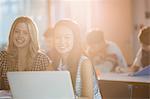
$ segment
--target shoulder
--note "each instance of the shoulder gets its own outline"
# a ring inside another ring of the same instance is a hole
[[[6,57],[8,54],[6,51],[0,51],[0,60]]]
[[[108,49],[115,50],[116,50],[120,49],[117,44],[111,41],[107,41]]]
[[[0,66],[3,66],[7,61],[7,57],[8,53],[5,51],[0,51]]]
[[[4,50],[2,51],[0,51],[0,56],[6,56],[7,54],[8,53]]]
[[[122,57],[123,56],[122,52],[117,44],[113,43],[115,42],[108,41],[107,44],[108,44],[108,48],[107,49],[108,53],[112,53],[117,55],[118,57]]]
[[[41,51],[38,51],[37,55],[36,56],[36,60],[39,61],[47,61],[51,62],[49,58],[46,54]]]
[[[34,69],[37,70],[48,70],[51,63],[51,62],[46,54],[40,51],[39,51],[36,56],[33,62],[34,66]]]
[[[36,56],[38,58],[49,58],[44,52],[40,51],[39,50]]]
[[[92,67],[92,63],[88,57],[83,55],[80,57],[80,62],[82,70],[83,69],[87,69]]]
[[[90,60],[87,56],[83,55],[81,55],[80,60],[81,65],[83,63],[90,62]]]
[[[80,61],[88,60],[88,57],[84,55],[81,55],[80,57]]]

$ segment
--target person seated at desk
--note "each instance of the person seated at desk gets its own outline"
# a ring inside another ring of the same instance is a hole
[[[142,28],[139,34],[138,38],[141,45],[141,47],[138,52],[134,61],[132,65],[129,69],[130,72],[135,72],[149,65],[150,65],[150,27],[144,27],[146,28]]]
[[[127,67],[127,64],[122,53],[116,44],[110,41],[106,41],[104,37],[104,33],[101,31],[97,29],[93,30],[89,32],[88,33],[86,40],[88,45],[87,51],[86,52],[91,59],[96,69],[97,70],[101,72],[119,72],[119,67]]]
[[[46,53],[47,54],[49,58],[53,60],[52,58],[56,55],[55,54],[53,51],[54,50],[54,46],[53,42],[54,44],[53,39],[53,28],[51,27],[47,27],[49,28],[45,31],[44,35],[45,43],[47,48]]]
[[[90,60],[84,55],[82,49],[81,50],[80,28],[79,28],[77,23],[71,20],[61,20],[57,22],[54,28],[54,45],[57,53],[55,59],[54,61],[53,59],[53,65],[57,71],[69,71],[71,75],[73,86],[74,91],[76,96],[78,96],[78,98],[76,99],[101,99],[100,93],[96,77],[95,72]]]
[[[12,71],[41,71],[51,69],[49,68],[51,63],[49,59],[45,54],[40,51],[37,37],[38,31],[36,26],[32,19],[28,18],[30,17],[23,16],[17,18],[12,25],[9,36],[9,40],[7,49],[0,52],[0,89],[5,90],[10,90],[7,77],[7,72]]]

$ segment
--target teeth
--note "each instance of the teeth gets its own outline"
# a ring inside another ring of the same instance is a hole
[[[25,41],[22,39],[17,39],[17,42],[22,43]]]
[[[62,49],[64,49],[64,47],[59,47]]]
[[[60,48],[66,48],[64,46],[60,46]]]

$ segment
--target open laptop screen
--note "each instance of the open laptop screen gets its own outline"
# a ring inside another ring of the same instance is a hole
[[[13,99],[74,99],[74,93],[71,80],[70,73],[66,71],[37,71],[33,72],[8,72],[7,75],[10,86],[11,91],[13,96]]]

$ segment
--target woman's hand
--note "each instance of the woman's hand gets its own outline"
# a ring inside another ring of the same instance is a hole
[[[128,71],[131,72],[135,72],[139,70],[141,68],[139,66],[133,65],[130,67],[129,67]]]
[[[120,73],[124,73],[128,72],[128,68],[126,67],[117,66],[115,69],[115,72]]]

